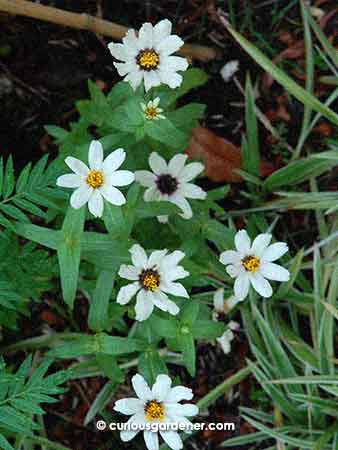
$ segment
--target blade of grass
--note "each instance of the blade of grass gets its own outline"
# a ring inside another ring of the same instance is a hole
[[[312,39],[309,25],[308,16],[304,5],[302,1],[300,3],[303,23],[304,33],[305,52],[306,68],[306,84],[305,88],[308,93],[313,94],[314,80],[314,69],[313,48]],[[306,140],[302,137],[308,134],[307,131],[310,124],[312,112],[312,108],[305,104],[302,125],[300,136],[295,150],[292,156],[291,160],[298,159],[305,141]]]
[[[255,46],[240,34],[233,29],[229,23],[223,21],[223,22],[230,33],[235,39],[252,58],[277,81],[302,103],[315,111],[319,112],[334,124],[338,124],[338,114],[317,99],[300,86],[283,71],[273,63]]]

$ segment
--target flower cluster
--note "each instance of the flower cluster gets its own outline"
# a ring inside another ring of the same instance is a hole
[[[143,198],[145,202],[168,202],[178,206],[181,219],[190,220],[193,216],[193,210],[188,199],[205,200],[208,194],[192,181],[204,171],[203,163],[195,162],[187,163],[187,154],[176,154],[168,161],[155,151],[148,156],[149,170],[137,170],[133,172],[120,168],[126,159],[126,151],[120,147],[104,157],[104,150],[100,141],[94,139],[89,145],[88,166],[79,159],[69,156],[64,161],[74,173],[60,176],[57,180],[57,186],[75,189],[70,198],[70,205],[77,210],[88,203],[88,209],[94,217],[104,217],[105,201],[119,208],[127,202],[126,198],[119,188],[131,185],[135,181],[145,188]],[[180,263],[186,256],[180,249],[170,252],[166,249],[153,250],[149,255],[141,245],[134,243],[129,250],[132,264],[122,264],[118,271],[119,277],[130,282],[118,287],[117,300],[118,305],[128,305],[136,295],[135,310],[135,320],[141,322],[147,320],[156,308],[171,315],[177,315],[180,311],[179,305],[171,297],[189,299],[189,294],[181,281],[190,275]],[[174,89],[181,85],[182,77],[178,72],[186,70],[188,65],[184,58],[172,56],[184,43],[179,37],[171,34],[171,23],[166,19],[153,26],[148,23],[144,24],[137,34],[130,29],[120,44],[111,43],[108,47],[112,55],[121,62],[113,62],[119,73],[135,89],[144,83],[145,92],[163,83]],[[213,319],[217,321],[248,296],[250,285],[261,296],[267,298],[272,296],[273,290],[268,280],[285,282],[289,280],[290,275],[287,269],[274,263],[289,250],[284,242],[271,243],[272,235],[268,233],[259,234],[252,242],[246,230],[239,230],[234,237],[236,250],[225,250],[219,257],[220,262],[225,265],[227,274],[234,279],[234,294],[224,301],[224,289],[215,291]],[[192,391],[182,386],[171,387],[171,379],[166,375],[159,375],[151,390],[141,375],[135,375],[131,381],[138,397],[116,401],[115,410],[131,416],[129,423],[154,423],[189,422],[186,417],[197,415],[198,409],[195,405],[178,403],[192,398]],[[138,110],[142,109],[144,126],[156,126],[169,120],[160,107],[160,96],[136,105]],[[226,330],[217,340],[226,354],[230,352],[231,344],[240,325],[236,322],[229,321]],[[160,431],[162,438],[174,450],[182,448],[183,444],[178,434],[172,431]],[[149,450],[159,449],[158,434],[151,431],[144,431],[144,439]],[[130,441],[138,431],[125,431],[120,434],[123,441]],[[170,217],[160,214],[157,218],[160,223],[167,223]]]

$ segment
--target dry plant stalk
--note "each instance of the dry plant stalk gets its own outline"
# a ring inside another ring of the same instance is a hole
[[[90,31],[99,34],[110,37],[116,40],[121,39],[125,34],[128,28],[90,15],[85,13],[75,13],[48,6],[43,5],[24,0],[0,0],[0,11],[14,15],[20,15],[58,24],[64,26]],[[204,61],[208,61],[217,58],[218,54],[217,50],[209,47],[191,44],[185,44],[178,53],[183,56]]]

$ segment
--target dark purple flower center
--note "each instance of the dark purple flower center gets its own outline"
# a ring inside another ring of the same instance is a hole
[[[171,195],[172,194],[177,190],[178,185],[178,181],[173,177],[169,174],[163,174],[158,177],[156,182],[159,190],[163,194]]]

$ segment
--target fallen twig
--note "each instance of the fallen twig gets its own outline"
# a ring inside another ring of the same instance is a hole
[[[85,13],[75,13],[48,6],[43,5],[24,0],[0,0],[0,11],[15,15],[20,15],[58,24],[64,26],[90,31],[99,34],[110,37],[117,40],[121,39],[127,31],[127,27],[95,17]],[[178,53],[184,56],[203,61],[209,61],[218,57],[219,52],[215,49],[209,47],[191,44],[185,44]]]

